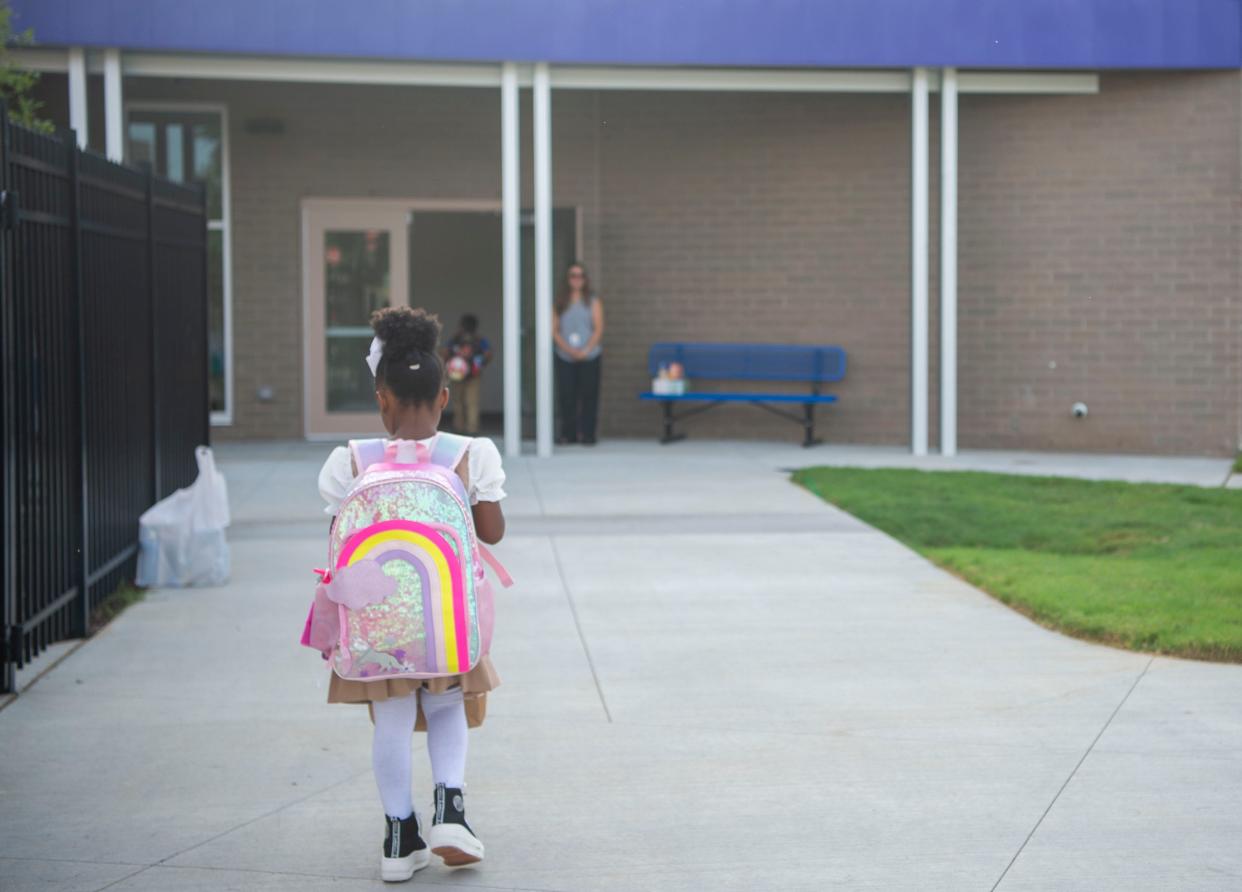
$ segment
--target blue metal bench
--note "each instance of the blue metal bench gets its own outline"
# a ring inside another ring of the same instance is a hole
[[[690,382],[707,380],[804,382],[809,384],[809,392],[804,394],[724,391],[692,391],[674,395],[658,394],[650,391],[639,394],[640,399],[660,401],[663,406],[664,432],[660,442],[668,443],[683,439],[685,434],[674,434],[674,423],[724,403],[746,402],[799,424],[804,428],[803,447],[821,442],[814,437],[814,409],[816,405],[837,402],[837,395],[820,393],[821,385],[842,380],[846,371],[846,353],[841,347],[761,344],[657,343],[649,350],[649,373],[655,378],[661,366],[676,362],[682,365]],[[708,404],[679,413],[674,413],[673,404],[682,402],[704,402]],[[801,415],[778,408],[775,404],[802,404]]]

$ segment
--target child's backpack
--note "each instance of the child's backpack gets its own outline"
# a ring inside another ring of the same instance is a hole
[[[469,438],[440,433],[429,448],[409,441],[351,440],[350,451],[359,475],[348,492],[331,527],[328,571],[318,571],[322,578],[302,642],[319,648],[332,659],[335,672],[344,679],[431,678],[468,673],[489,650],[494,620],[492,591],[482,565],[487,560],[507,587],[513,580],[477,540],[466,489],[455,470],[469,446]]]

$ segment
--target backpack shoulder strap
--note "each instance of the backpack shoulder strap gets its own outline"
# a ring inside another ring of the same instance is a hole
[[[452,470],[460,463],[470,445],[471,438],[448,433],[441,433],[436,437],[429,460],[430,462]],[[389,442],[381,438],[369,439],[349,440],[350,454],[357,472],[361,474],[372,465],[394,459],[389,453]]]
[[[432,449],[430,462],[454,471],[463,459],[471,443],[471,438],[451,433],[440,433],[437,437]]]
[[[386,441],[380,437],[372,439],[349,440],[349,449],[356,471],[360,475],[371,465],[385,460],[386,454]]]
[[[480,555],[484,562],[488,564],[498,576],[502,586],[508,588],[514,584],[513,580],[504,566],[484,544],[480,542],[479,547]]]

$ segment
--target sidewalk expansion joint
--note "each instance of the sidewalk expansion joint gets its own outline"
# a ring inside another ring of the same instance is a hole
[[[531,484],[539,509],[540,516],[546,514],[546,509],[539,486],[538,479],[538,469],[535,461],[527,456],[525,463],[528,471]]]
[[[99,887],[92,892],[103,892],[108,889],[120,884],[148,870],[153,866],[148,864],[142,866],[136,870],[112,881],[101,887]]]
[[[549,537],[549,542],[553,553],[558,575],[568,603],[578,636],[584,652],[600,702],[608,723],[613,723],[613,721],[583,629],[573,596],[565,574],[555,537]]]
[[[1144,665],[1142,670],[1134,680],[1069,774],[1030,831],[1017,851],[1010,860],[989,892],[995,892],[1018,859],[1056,803],[1121,709],[1147,673],[1155,658],[1153,655]]]

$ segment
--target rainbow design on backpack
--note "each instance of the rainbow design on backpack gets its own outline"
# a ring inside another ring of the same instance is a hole
[[[346,541],[337,562],[338,570],[365,560],[373,560],[382,567],[391,561],[401,561],[409,565],[417,575],[421,586],[428,672],[457,675],[470,667],[468,617],[465,582],[462,576],[460,553],[462,546],[455,531],[449,526],[396,519],[374,524],[357,532]]]

